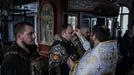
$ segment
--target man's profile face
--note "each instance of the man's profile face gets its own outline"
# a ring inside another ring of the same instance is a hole
[[[83,32],[85,33],[82,35],[86,37],[85,38],[89,40],[90,38],[90,32],[91,31],[87,30]]]
[[[21,34],[21,38],[22,42],[26,45],[33,45],[34,43],[35,36],[34,35],[34,28],[31,26],[26,25],[25,28],[24,32]]]
[[[66,39],[70,41],[72,39],[73,29],[71,26],[68,26],[65,32],[66,36]]]
[[[96,37],[94,33],[91,32],[90,37],[90,42],[92,46],[94,45],[94,41]]]

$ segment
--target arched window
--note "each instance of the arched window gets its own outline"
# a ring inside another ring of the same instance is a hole
[[[122,32],[121,36],[122,34],[122,37],[128,28],[128,21],[129,13],[129,9],[127,7],[123,6],[121,7],[120,8],[119,14],[118,18],[119,26]]]

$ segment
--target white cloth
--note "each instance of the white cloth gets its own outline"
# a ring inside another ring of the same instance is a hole
[[[83,46],[83,47],[86,51],[91,49],[91,47],[90,42],[86,41],[82,44]]]
[[[73,73],[72,71],[72,75],[114,75],[114,73],[115,71],[118,58],[117,43],[116,41],[108,41],[100,43],[96,46],[96,47],[91,50],[88,50],[83,56],[79,62],[77,67],[75,67]]]
[[[86,51],[91,49],[91,46],[89,41],[87,41],[85,37],[81,36],[80,39],[80,41],[83,47]]]

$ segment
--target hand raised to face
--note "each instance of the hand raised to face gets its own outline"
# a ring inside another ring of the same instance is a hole
[[[82,36],[80,29],[75,29],[73,33],[74,35],[75,33],[78,37]]]

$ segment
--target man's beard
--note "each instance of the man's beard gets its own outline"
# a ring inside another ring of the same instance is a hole
[[[31,52],[34,47],[32,46],[35,44],[27,44],[27,43],[23,41],[23,45]]]
[[[27,49],[28,49],[30,53],[29,52],[30,56],[36,56],[34,57],[38,56],[37,47],[37,45],[36,44],[32,44],[30,45],[24,42],[23,43]]]
[[[90,42],[91,48],[94,48],[94,43],[92,39],[90,39]]]
[[[28,44],[24,41],[22,42],[25,47],[27,48],[31,45]]]
[[[84,37],[89,41],[90,41],[90,37],[89,39],[90,35],[89,37]]]

